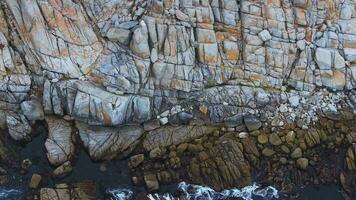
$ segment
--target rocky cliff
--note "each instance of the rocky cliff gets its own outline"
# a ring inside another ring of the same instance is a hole
[[[356,156],[355,146],[356,78],[356,0],[71,0],[0,0],[0,123],[4,131],[15,141],[31,141],[35,121],[44,121],[48,127],[48,138],[45,143],[49,162],[59,170],[72,163],[76,149],[84,147],[93,160],[100,160],[130,157],[130,165],[134,184],[144,184],[150,190],[157,190],[159,185],[184,179],[196,183],[208,184],[218,189],[245,185],[251,182],[253,173],[267,171],[269,179],[282,183],[281,173],[296,168],[295,172],[290,174],[292,182],[304,182],[302,174],[314,183],[326,181],[325,171],[336,170],[331,167],[322,167],[324,162],[323,152],[337,152],[339,148],[349,149],[344,156],[345,167],[332,177],[340,179],[349,194],[354,194]],[[318,171],[319,175],[310,175],[313,170]]]

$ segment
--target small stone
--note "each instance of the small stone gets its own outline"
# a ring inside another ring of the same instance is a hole
[[[297,95],[296,95],[289,97],[288,102],[289,100],[290,105],[293,107],[298,107],[300,99],[301,98]]]
[[[270,157],[275,154],[275,151],[269,148],[265,148],[262,150],[262,154],[267,157]]]
[[[182,124],[186,124],[193,119],[193,115],[191,113],[185,112],[179,112],[178,115],[178,117],[180,121]]]
[[[289,154],[290,152],[289,148],[285,145],[283,145],[282,144],[281,149],[284,153]]]
[[[149,157],[152,159],[160,158],[163,154],[163,152],[160,148],[156,147],[158,148],[155,148],[149,152]]]
[[[246,132],[242,132],[240,133],[239,134],[239,138],[242,139],[246,138],[250,135]]]
[[[268,30],[265,30],[261,31],[258,35],[261,40],[265,42],[268,41],[272,39],[272,37],[269,32]]]
[[[273,133],[269,135],[269,142],[273,145],[277,146],[283,143],[282,142],[282,141],[277,133]]]
[[[188,144],[187,143],[184,143],[180,144],[177,148],[177,153],[182,153],[186,151],[188,147]]]
[[[162,117],[164,118],[160,118],[159,120],[162,125],[163,125],[167,124],[169,120],[168,119],[167,117]]]
[[[294,159],[302,157],[302,152],[301,148],[298,147],[291,153],[291,157]]]
[[[306,158],[300,158],[296,161],[298,166],[299,167],[304,170],[307,169],[307,168],[309,164],[309,160]]]
[[[29,159],[25,159],[22,161],[21,168],[23,169],[27,169],[32,165],[32,161]]]
[[[201,105],[200,104],[199,109],[203,114],[207,114],[208,110],[207,106],[203,105]]]
[[[261,121],[257,119],[257,118],[252,115],[247,115],[249,116],[245,116],[244,119],[245,124],[248,130],[251,131],[258,130],[262,125]]]
[[[289,131],[286,136],[286,141],[289,143],[293,143],[295,139],[296,135],[294,131]]]
[[[29,186],[32,190],[33,189],[39,188],[38,187],[40,184],[42,179],[41,175],[37,174],[33,174],[31,178],[31,180]]]
[[[281,157],[279,161],[280,161],[281,164],[287,164],[287,159],[285,157]]]
[[[144,154],[137,154],[139,155],[135,155],[131,157],[130,156],[129,165],[130,167],[134,168],[140,165],[144,160]]]
[[[259,135],[258,135],[257,139],[260,144],[266,144],[268,142],[268,138],[267,134],[263,133]]]

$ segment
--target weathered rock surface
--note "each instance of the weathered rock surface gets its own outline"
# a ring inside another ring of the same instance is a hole
[[[72,139],[72,132],[73,134],[72,126],[70,123],[60,118],[50,116],[46,116],[46,121],[48,125],[48,137],[45,143],[45,145],[47,152],[47,157],[51,164],[57,166],[62,164],[71,159],[74,153],[74,143]]]
[[[89,126],[83,123],[79,122],[75,124],[79,131],[80,138],[82,141],[84,146],[93,160],[99,160],[112,159],[118,157],[123,157],[129,154],[136,146],[140,140],[139,140],[143,134],[143,129],[139,126],[126,126],[114,128],[115,127],[109,127]]]
[[[254,1],[250,0],[234,1],[154,0],[150,1],[58,0],[45,1],[35,0],[18,1],[6,0],[0,2],[0,127],[6,126],[11,139],[22,141],[30,141],[33,121],[46,119],[49,133],[45,144],[49,161],[57,167],[58,175],[65,171],[64,166],[73,158],[75,132],[78,128],[80,140],[93,160],[101,160],[126,157],[133,152],[145,156],[132,157],[132,167],[142,169],[147,173],[141,175],[142,180],[150,190],[156,190],[160,183],[178,180],[179,176],[166,169],[179,168],[184,164],[190,168],[187,176],[194,182],[209,184],[215,187],[234,187],[248,183],[251,169],[260,164],[262,155],[286,166],[297,166],[305,173],[318,162],[313,158],[315,148],[331,148],[345,143],[346,137],[351,145],[355,141],[351,133],[356,105],[356,2],[349,0],[341,1],[323,0],[317,1],[291,0]],[[59,198],[57,193],[63,191],[64,197],[71,189],[45,189],[42,199]],[[345,159],[349,169],[354,169],[354,151],[351,146]],[[163,159],[167,162],[156,168],[164,171],[151,170],[149,162],[157,162]],[[351,126],[334,125],[334,121],[347,121]],[[193,164],[187,165],[184,160],[191,160]],[[192,153],[188,159],[183,152]]]

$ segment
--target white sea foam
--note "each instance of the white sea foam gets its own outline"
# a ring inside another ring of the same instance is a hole
[[[180,182],[178,186],[177,190],[184,196],[186,200],[222,200],[230,198],[240,198],[244,200],[253,200],[257,198],[266,200],[277,199],[279,198],[278,191],[275,187],[270,186],[263,188],[256,184],[239,189],[236,188],[223,190],[222,192],[217,192],[211,188],[206,186],[190,184],[184,182]],[[128,200],[132,199],[133,195],[132,191],[129,193],[127,189],[116,189],[115,192],[110,192],[111,196],[112,196],[117,200]],[[153,200],[177,200],[179,199],[174,197],[170,194],[160,194],[154,193],[156,194],[149,194],[146,199]]]
[[[133,191],[129,190],[131,189],[126,189],[124,188],[122,189],[119,188],[115,189],[108,189],[107,192],[113,199],[118,200],[127,200],[132,199],[133,195]]]
[[[22,191],[17,189],[9,189],[0,187],[0,199],[10,199],[10,198],[12,199],[19,198],[19,197],[22,193]]]

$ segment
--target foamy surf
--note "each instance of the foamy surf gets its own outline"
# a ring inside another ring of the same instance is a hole
[[[9,189],[1,187],[0,188],[0,199],[18,199],[18,198],[22,193],[22,191],[21,190],[13,189]]]
[[[245,200],[253,200],[257,198],[260,199],[267,200],[278,199],[279,197],[277,188],[270,186],[263,188],[256,184],[239,189],[236,188],[223,190],[222,192],[218,192],[209,187],[200,185],[188,184],[184,182],[178,183],[177,191],[187,200],[222,200],[232,198],[239,198]],[[115,189],[108,192],[114,200],[129,200],[133,198],[133,193],[131,190],[123,189]],[[148,200],[177,200],[180,198],[174,196],[170,194],[156,194],[149,194],[147,197]]]

